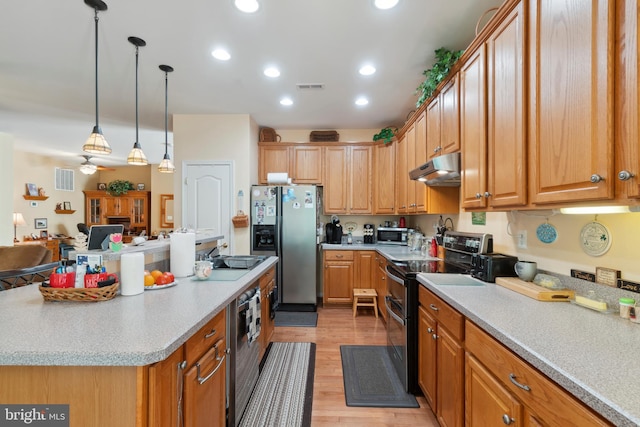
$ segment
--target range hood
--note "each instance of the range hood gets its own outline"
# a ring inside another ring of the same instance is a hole
[[[446,186],[453,187],[460,186],[460,153],[456,152],[436,157],[424,164],[410,171],[409,175],[411,179],[423,182],[428,186]]]

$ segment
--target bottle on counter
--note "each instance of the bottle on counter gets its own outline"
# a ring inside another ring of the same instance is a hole
[[[353,239],[352,234],[350,231],[347,236],[347,244],[351,244],[353,243]]]
[[[619,300],[620,312],[620,317],[628,319],[630,318],[630,313],[631,309],[635,306],[635,300],[632,298],[620,298]],[[635,308],[634,310],[634,316],[635,314]]]

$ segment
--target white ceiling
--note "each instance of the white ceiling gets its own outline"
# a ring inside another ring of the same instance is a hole
[[[169,74],[169,114],[250,114],[259,125],[282,129],[358,129],[402,125],[416,101],[415,89],[423,79],[422,72],[433,64],[435,49],[444,46],[452,50],[465,48],[474,37],[477,20],[487,9],[500,5],[503,0],[403,0],[393,9],[384,11],[373,8],[373,0],[260,0],[261,7],[255,15],[239,12],[230,0],[105,0],[109,9],[99,14],[99,107],[101,128],[114,151],[111,156],[94,159],[96,164],[123,164],[135,138],[135,47],[126,40],[130,36],[140,37],[148,43],[139,51],[139,104],[140,142],[151,163],[160,163],[164,150],[164,74],[157,65],[168,64],[176,70]],[[0,18],[0,131],[14,135],[15,149],[67,158],[70,165],[82,163],[81,148],[95,123],[94,70],[94,11],[81,0],[31,0],[5,2]],[[216,61],[209,52],[220,45],[228,49],[233,57],[227,62]],[[265,77],[261,71],[268,65],[278,65],[282,75],[276,79]],[[358,74],[359,67],[369,61],[378,71],[367,78]],[[298,83],[324,83],[325,89],[305,91],[295,89]],[[295,105],[286,108],[278,104],[281,96],[291,96]],[[358,96],[367,96],[370,104],[360,108],[353,103]]]

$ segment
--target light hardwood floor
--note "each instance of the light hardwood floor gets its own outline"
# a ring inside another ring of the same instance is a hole
[[[353,318],[351,308],[326,308],[318,307],[318,322],[316,328],[294,327],[276,327],[273,341],[288,342],[316,342],[316,359],[312,417],[312,427],[341,425],[374,427],[389,426],[439,426],[423,396],[416,396],[421,408],[393,408],[348,407],[345,400],[340,351],[340,345],[386,345],[386,334],[384,321],[380,318],[376,319],[371,310],[360,310],[357,317]]]

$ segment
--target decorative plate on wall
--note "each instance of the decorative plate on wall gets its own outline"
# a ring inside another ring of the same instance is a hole
[[[544,224],[539,225],[536,231],[537,238],[542,242],[548,244],[552,243],[556,240],[558,235],[555,227],[551,224],[547,223],[542,223]]]
[[[609,249],[611,245],[611,236],[609,230],[601,223],[594,221],[585,225],[582,229],[580,235],[580,245],[585,253],[591,256],[600,256],[606,253]]]

